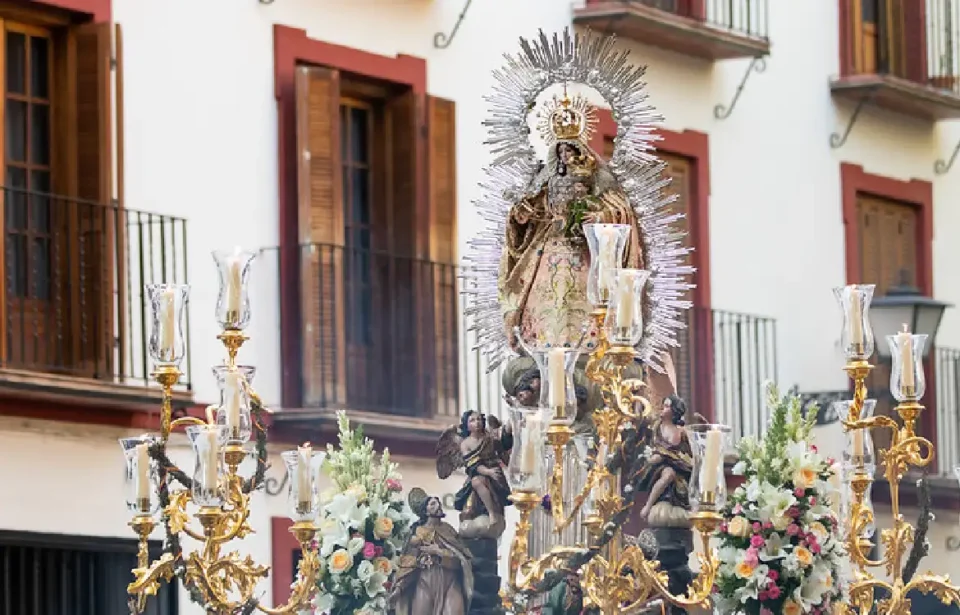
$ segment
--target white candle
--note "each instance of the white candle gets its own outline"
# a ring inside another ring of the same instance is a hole
[[[634,324],[635,319],[634,298],[635,273],[630,271],[621,270],[618,288],[618,300],[616,316],[616,323],[618,328],[625,329],[631,328]]]
[[[148,443],[142,443],[135,446],[136,456],[136,470],[135,483],[136,495],[138,502],[145,500],[149,500],[150,494],[149,470],[150,466],[148,450]]]
[[[206,431],[204,435],[206,439],[206,452],[204,474],[204,488],[207,490],[216,490],[218,486],[219,460],[219,456],[218,429],[211,428]]]
[[[901,380],[901,385],[903,389],[913,389],[915,386],[915,366],[913,350],[913,339],[905,323],[902,331],[897,334],[900,349],[902,373]]]
[[[840,511],[840,503],[841,496],[840,492],[841,486],[841,468],[839,463],[835,462],[830,469],[829,483],[833,491],[831,498],[831,509],[835,515],[839,517]]]
[[[706,436],[706,440],[704,456],[700,477],[700,488],[703,493],[714,493],[717,491],[718,479],[718,473],[721,459],[722,449],[722,432],[717,429],[711,429]]]
[[[851,342],[858,350],[862,348],[864,341],[862,322],[862,312],[859,299],[859,294],[851,287],[850,291],[848,317],[850,322]]]
[[[602,227],[599,231],[598,237],[599,249],[598,281],[601,292],[605,291],[609,291],[613,283],[613,275],[617,268],[616,257],[616,253],[618,233],[614,228]]]
[[[228,313],[232,313],[239,314],[241,303],[241,282],[242,278],[241,264],[239,258],[234,258],[229,261],[227,276],[226,307]]]
[[[240,380],[240,375],[239,371],[227,371],[225,375],[224,383],[225,409],[229,437],[233,438],[239,434],[240,424],[241,391]]]
[[[565,352],[563,348],[551,348],[548,352],[548,362],[549,404],[552,409],[563,408],[566,402],[566,383]]]
[[[520,473],[530,475],[534,474],[537,461],[537,450],[536,439],[539,434],[540,421],[538,417],[532,416],[527,419],[524,431],[524,439],[523,448],[521,452],[520,467]]]
[[[175,297],[176,291],[172,288],[167,288],[162,291],[159,300],[159,304],[160,354],[165,360],[169,360],[173,358],[175,350],[176,316],[176,301]]]
[[[310,508],[312,501],[311,474],[311,463],[312,451],[311,446],[307,445],[298,448],[299,458],[298,460],[296,477],[298,489],[298,502],[301,507]]]
[[[864,452],[864,434],[862,429],[855,429],[852,435],[854,457],[858,459],[862,459]]]

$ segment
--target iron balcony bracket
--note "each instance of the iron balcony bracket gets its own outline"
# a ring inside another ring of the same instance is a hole
[[[960,538],[953,536],[949,536],[946,540],[946,547],[947,551],[954,552],[960,550]]]
[[[830,145],[832,149],[837,149],[843,146],[846,142],[852,130],[858,119],[861,112],[872,100],[877,93],[877,89],[875,88],[870,90],[861,97],[856,106],[852,114],[842,135],[834,131],[830,136]]]
[[[948,160],[939,159],[935,162],[934,169],[936,175],[943,175],[950,171],[960,152],[960,142],[959,140]],[[958,539],[958,548],[960,548],[960,539]]]
[[[714,115],[716,119],[721,120],[727,119],[732,113],[752,72],[763,73],[766,68],[766,59],[762,56],[757,56],[752,59],[742,78],[729,105],[717,104],[714,109]]]
[[[471,5],[473,0],[467,0],[454,26],[449,35],[442,32],[435,33],[433,43],[435,48],[442,49],[449,47],[456,35]]]
[[[260,4],[268,5],[273,3],[275,1],[273,0],[258,0]]]

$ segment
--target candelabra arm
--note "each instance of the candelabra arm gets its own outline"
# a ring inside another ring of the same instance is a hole
[[[594,322],[594,326],[597,332],[597,343],[589,357],[585,367],[585,374],[589,380],[598,382],[602,381],[603,376],[600,368],[604,357],[610,346],[605,333],[604,322],[606,318],[607,311],[607,307],[599,307],[591,312],[590,316]]]
[[[844,369],[854,384],[854,393],[852,402],[849,407],[848,416],[845,423],[853,423],[859,421],[865,401],[868,393],[866,384],[866,380],[873,368],[867,360],[854,360],[847,363]]]
[[[189,417],[182,417],[175,420],[171,423],[169,427],[169,431],[171,432],[178,427],[184,426],[195,425],[207,425],[208,423],[200,418],[187,416]]]
[[[172,400],[173,396],[172,389],[175,384],[180,380],[181,372],[176,365],[161,365],[151,374],[155,381],[161,386],[162,391],[160,421],[161,425],[161,439],[165,442],[169,437],[172,427]]]
[[[129,524],[138,537],[138,552],[137,557],[138,565],[133,571],[135,579],[128,587],[128,591],[133,597],[132,609],[136,613],[142,613],[146,608],[148,596],[156,595],[162,579],[169,581],[173,576],[172,558],[169,562],[166,555],[155,563],[151,565],[149,554],[149,537],[155,526],[153,519],[148,515],[138,515],[131,520]]]
[[[310,522],[298,522],[292,526],[290,531],[294,534],[301,546],[302,554],[298,567],[296,581],[292,587],[290,597],[285,604],[271,608],[257,604],[257,609],[268,615],[291,615],[305,609],[317,591],[317,577],[319,573],[321,564],[318,550],[312,547],[312,542],[318,528]]]
[[[554,521],[558,527],[565,523],[566,519],[563,503],[563,485],[564,469],[563,465],[565,448],[574,433],[568,425],[551,424],[548,428],[546,436],[548,444],[553,448],[554,458],[553,468],[551,476],[549,492],[551,500],[551,510]]]

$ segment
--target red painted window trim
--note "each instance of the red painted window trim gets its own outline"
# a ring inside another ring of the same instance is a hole
[[[284,603],[289,599],[291,590],[290,586],[293,582],[295,575],[292,562],[292,555],[294,551],[299,550],[300,546],[289,530],[292,524],[291,519],[284,517],[271,517],[271,550],[272,564],[271,568],[272,586],[272,597],[273,605],[279,605]]]
[[[859,251],[860,235],[857,220],[857,198],[859,194],[867,194],[912,205],[918,209],[919,221],[917,232],[918,264],[918,288],[924,295],[933,296],[933,187],[930,181],[914,179],[904,181],[865,172],[862,166],[849,163],[840,163],[842,218],[844,226],[846,280],[848,284],[864,282],[859,279],[860,263]],[[923,431],[931,441],[937,442],[936,401],[936,388],[934,361],[928,360],[925,366],[927,382],[926,410],[920,419]],[[876,343],[886,343],[884,339]]]
[[[299,260],[297,222],[298,205],[296,147],[296,129],[295,70],[298,65],[306,64],[333,68],[354,74],[410,87],[414,93],[422,95],[426,93],[427,69],[425,60],[407,55],[389,57],[309,38],[305,30],[279,25],[274,25],[274,50],[275,96],[278,102],[278,206],[280,226],[280,288],[299,289]],[[282,393],[283,406],[288,408],[300,406],[300,376],[299,293],[295,291],[280,294],[281,325]]]
[[[710,316],[711,300],[709,209],[710,187],[709,152],[709,137],[706,133],[690,130],[679,132],[663,129],[658,129],[661,140],[656,143],[658,151],[689,159],[693,173],[690,198],[692,243],[696,248],[693,261],[697,271],[695,278],[696,286],[690,295],[696,309],[694,326],[706,332],[705,342],[707,352],[697,353],[697,373],[707,375],[698,379],[702,388],[697,394],[700,399],[710,400],[710,407],[697,409],[708,418],[714,417],[713,401],[714,397],[713,368],[713,328]],[[617,128],[610,111],[606,109],[597,109],[598,122],[591,146],[597,151],[602,151],[604,139],[616,137]]]
[[[81,13],[89,16],[90,20],[96,23],[109,22],[112,20],[112,0],[37,0],[28,4],[54,7],[76,13]]]

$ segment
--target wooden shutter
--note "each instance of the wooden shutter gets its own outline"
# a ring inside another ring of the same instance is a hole
[[[435,344],[433,356],[433,379],[430,397],[437,415],[457,415],[459,378],[457,281],[455,265],[457,261],[456,107],[453,101],[430,97],[428,101],[428,184],[430,223],[429,231],[433,305],[433,325]]]
[[[876,284],[875,297],[883,296],[893,287],[903,284],[916,285],[918,273],[918,244],[916,240],[919,221],[919,210],[912,205],[865,195],[858,195],[857,210],[858,235],[860,239],[859,252],[860,261],[859,282]],[[893,415],[893,407],[888,396],[879,393],[889,388],[890,362],[879,362],[871,374],[868,385],[877,401],[876,415]],[[874,436],[877,447],[887,447],[890,441],[888,432],[876,429]],[[878,339],[876,344],[885,344],[886,340]]]
[[[71,304],[62,307],[71,315],[75,355],[78,359],[76,367],[81,373],[109,377],[113,374],[114,324],[113,293],[115,286],[116,211],[114,207],[113,77],[112,26],[108,23],[78,26],[70,32],[67,58],[72,65],[69,74],[74,116],[75,173],[70,179],[71,195],[83,200],[69,209],[67,257],[71,270],[71,291],[63,295]]]
[[[422,103],[411,90],[386,101],[386,121],[389,133],[388,146],[388,179],[390,207],[390,256],[386,265],[391,297],[383,297],[389,307],[389,334],[384,341],[384,383],[389,395],[388,402],[393,411],[408,414],[420,411],[421,379],[424,373],[422,366],[428,354],[425,349],[432,348],[432,340],[427,340],[420,334],[428,329],[423,325],[431,318],[429,308],[421,299],[428,296],[428,269],[421,248],[425,220],[419,215],[418,174],[423,172],[418,159],[418,137],[424,129],[422,118]]]
[[[296,116],[298,183],[298,221],[301,261],[302,393],[303,405],[318,406],[345,402],[345,374],[342,247],[343,243],[343,214],[339,122],[339,74],[333,70],[317,67],[299,67],[296,76]]]

